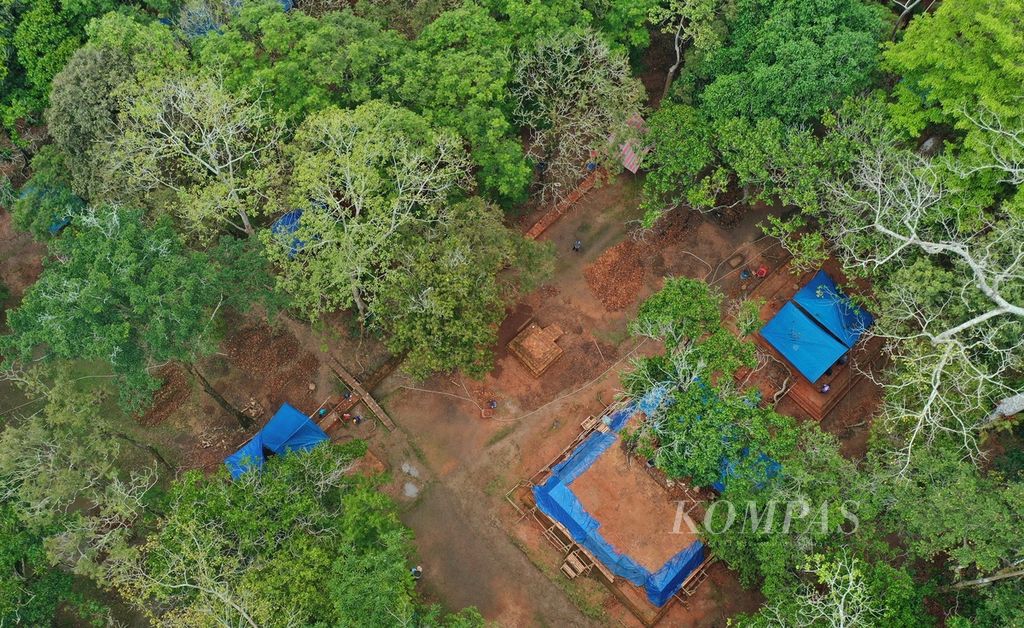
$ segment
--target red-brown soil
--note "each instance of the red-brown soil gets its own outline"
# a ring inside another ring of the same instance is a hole
[[[641,463],[627,455],[619,440],[595,461],[593,465],[571,484],[571,489],[583,506],[600,524],[599,534],[620,552],[629,556],[651,572],[657,571],[673,556],[690,545],[697,537],[683,526],[678,532],[674,530],[677,506],[668,493],[642,468]]]
[[[0,279],[9,291],[10,297],[6,304],[6,308],[11,308],[20,302],[25,290],[36,281],[42,271],[42,260],[46,252],[46,247],[32,238],[30,234],[14,229],[10,212],[4,211],[0,213]]]
[[[169,364],[157,370],[153,375],[162,380],[162,387],[154,394],[152,406],[138,419],[140,424],[148,426],[157,425],[178,411],[188,399],[192,393],[192,386],[188,376],[183,367],[176,364]]]
[[[584,270],[588,285],[593,292],[601,301],[608,311],[616,311],[624,309],[636,301],[644,275],[644,266],[640,256],[646,253],[642,245],[632,240],[626,240],[603,252],[596,261]]]

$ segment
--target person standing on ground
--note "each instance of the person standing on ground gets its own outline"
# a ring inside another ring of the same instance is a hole
[[[581,240],[577,239],[574,243],[572,247],[572,250],[577,253],[581,252],[582,246],[582,244]]]

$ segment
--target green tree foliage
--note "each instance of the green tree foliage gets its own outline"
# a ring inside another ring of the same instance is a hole
[[[888,21],[884,7],[862,1],[826,0],[807,2],[788,0],[742,0],[729,7],[724,16],[727,32],[720,46],[711,46],[685,66],[673,97],[695,109],[672,108],[653,127],[654,165],[669,167],[646,189],[647,223],[651,225],[660,211],[684,201],[700,209],[714,207],[719,196],[732,186],[743,188],[745,201],[755,194],[770,198],[781,193],[776,184],[787,173],[800,173],[805,161],[796,157],[817,148],[806,128],[848,96],[869,87],[878,72],[879,43],[885,34]],[[784,201],[806,200],[806,194],[798,199],[783,197]],[[681,139],[679,130],[695,136]],[[683,153],[689,147],[694,155]]]
[[[1008,481],[998,475],[980,472],[969,460],[965,461],[954,446],[944,443],[939,446],[921,451],[915,456],[907,477],[890,480],[887,487],[890,502],[887,523],[891,530],[901,532],[914,556],[928,560],[941,556],[949,560],[949,569],[963,577],[973,573],[988,575],[1006,567],[1018,564],[1024,557],[1018,536],[1024,523],[1024,483]]]
[[[402,41],[396,32],[382,30],[372,21],[358,17],[349,11],[329,12],[317,19],[296,10],[285,14],[279,2],[268,0],[244,4],[240,14],[220,32],[201,37],[195,44],[196,60],[203,68],[224,77],[225,88],[239,94],[264,94],[267,106],[282,114],[286,120],[296,125],[311,113],[333,105],[349,107],[368,101],[377,93],[384,69],[398,53]]]
[[[844,551],[828,556],[817,554],[811,555],[802,569],[807,578],[791,595],[781,596],[752,617],[740,617],[736,625],[747,627],[790,626],[837,626],[864,627],[880,625],[905,628],[931,626],[934,622],[924,612],[920,592],[908,574],[883,563],[868,564]]]
[[[21,189],[11,208],[14,223],[21,230],[30,231],[38,240],[49,236],[51,227],[61,224],[65,220],[81,213],[85,208],[85,202],[72,191],[65,165],[66,161],[51,144],[43,147],[31,160],[33,176]]]
[[[73,389],[68,372],[60,372],[54,388],[50,391],[34,381],[27,392],[36,400],[46,402],[43,410],[21,421],[11,421],[0,433],[0,442],[5,446],[0,458],[0,489],[4,502],[16,508],[20,519],[37,529],[52,527],[81,499],[96,503],[109,477],[113,475],[121,444],[105,429],[97,392],[82,393]]]
[[[698,98],[701,105],[717,120],[741,117],[753,120],[776,118],[786,125],[813,122],[844,97],[867,87],[878,64],[878,43],[886,31],[885,13],[881,7],[861,1],[821,0],[806,2],[791,0],[741,0],[733,10],[727,39],[721,47],[711,51],[693,71],[695,78],[706,84]]]
[[[663,3],[658,0],[585,0],[583,4],[595,18],[594,26],[615,42],[623,45],[633,51],[641,51],[647,48],[650,43],[650,33],[648,27],[648,17],[652,9]]]
[[[0,116],[7,130],[12,132],[18,119],[37,116],[45,106],[51,80],[82,42],[84,27],[89,18],[112,8],[114,3],[95,5],[70,3],[67,9],[54,0],[43,0],[31,2],[18,2],[7,0],[0,4]]]
[[[793,421],[789,417],[758,407],[756,397],[751,395],[740,396],[708,385],[699,380],[670,393],[663,403],[668,404],[649,417],[633,435],[639,455],[653,460],[656,466],[672,478],[688,478],[696,486],[710,486],[720,479],[722,460],[740,460],[747,451],[756,451],[771,457],[791,446],[795,437]]]
[[[593,154],[600,155],[593,161],[600,161],[614,171],[620,164],[619,148],[623,142],[636,136],[636,131],[628,122],[641,111],[645,94],[642,86],[632,75],[625,54],[613,51],[594,30],[581,28],[561,31],[539,37],[534,45],[521,50],[515,57],[513,90],[516,119],[531,130],[531,155],[543,168],[540,180],[540,197],[543,202],[558,201],[569,193],[584,175],[584,166]]]
[[[1024,582],[1018,579],[1000,582],[972,591],[962,592],[959,597],[957,613],[947,621],[947,625],[951,628],[998,627],[1016,627],[1024,625]]]
[[[695,206],[708,205],[706,188],[680,185],[680,182],[704,180],[710,182],[713,178],[703,176],[715,161],[716,155],[708,122],[702,119],[700,110],[688,105],[666,102],[654,113],[649,122],[649,136],[655,139],[653,149],[645,158],[644,164],[650,170],[644,181],[643,194],[645,209],[644,226],[651,228],[665,209],[674,209],[685,203]]]
[[[629,328],[632,334],[663,340],[669,350],[679,349],[696,350],[702,361],[694,371],[710,381],[713,375],[725,380],[729,380],[740,366],[750,366],[753,355],[752,345],[739,340],[721,325],[721,313],[722,293],[704,282],[683,277],[666,278],[663,288],[643,302]],[[705,344],[709,346],[709,350],[701,351],[700,347]]]
[[[395,263],[377,287],[370,311],[384,332],[392,353],[408,353],[403,368],[416,376],[424,377],[433,372],[462,368],[471,376],[482,376],[493,367],[493,347],[497,340],[497,326],[505,315],[505,306],[527,277],[501,272],[506,269],[539,264],[533,251],[537,246],[504,227],[500,211],[475,197],[452,206],[443,224],[424,236],[417,234],[402,244]]]
[[[118,134],[118,116],[126,98],[168,74],[183,72],[187,62],[186,53],[168,28],[157,22],[144,24],[129,15],[110,13],[92,22],[88,28],[88,43],[74,53],[61,71],[54,77],[46,121],[57,151],[61,154],[73,188],[78,195],[88,200],[97,200],[103,192],[97,166],[112,137]]]
[[[352,462],[365,452],[365,444],[357,440],[338,447],[323,444],[309,452],[271,458],[260,473],[251,472],[230,483],[223,473],[210,479],[194,471],[175,482],[169,493],[167,515],[158,520],[144,543],[109,561],[111,583],[128,599],[166,626],[205,626],[227,621],[241,625],[282,626],[292,622],[304,624],[388,626],[412,621],[419,608],[407,562],[411,549],[409,532],[399,521],[393,501],[376,489],[372,480],[347,472]]]
[[[38,347],[44,347],[48,358],[103,360],[109,362],[121,383],[122,400],[126,408],[140,409],[159,383],[148,372],[149,367],[172,359],[189,363],[212,350],[217,335],[216,314],[228,306],[243,309],[267,291],[270,281],[259,249],[238,250],[231,260],[185,249],[182,240],[166,217],[146,225],[139,210],[102,208],[79,215],[71,232],[54,241],[52,255],[45,263],[43,275],[26,293],[20,307],[7,313],[11,334],[2,338],[7,361],[30,361]]]
[[[279,151],[282,131],[273,114],[258,95],[235,95],[226,90],[220,79],[188,76],[168,78],[136,92],[125,104],[119,116],[119,133],[103,147],[101,169],[107,189],[106,198],[143,203],[178,215],[190,232],[206,241],[226,230],[255,235],[254,216],[276,209],[282,166]]]
[[[467,3],[457,9],[445,12],[429,25],[391,66],[386,83],[388,90],[398,100],[421,114],[437,126],[453,128],[468,141],[474,164],[478,167],[477,180],[482,191],[495,200],[508,204],[523,200],[531,174],[510,117],[511,101],[508,86],[511,76],[510,48],[514,42],[507,26],[498,21],[483,8],[472,3]]]
[[[374,100],[349,111],[331,108],[310,116],[298,130],[292,150],[294,203],[306,203],[296,233],[281,237],[267,231],[264,235],[270,254],[282,268],[281,286],[295,297],[295,302],[311,319],[340,307],[355,307],[362,318],[385,332],[392,351],[409,353],[407,368],[417,375],[464,366],[476,375],[487,371],[491,362],[490,349],[507,299],[515,293],[519,275],[512,271],[499,280],[497,275],[506,268],[535,258],[522,238],[505,227],[497,210],[477,198],[460,202],[470,184],[469,159],[458,136],[448,129],[434,130],[425,119],[408,110]]]
[[[351,111],[330,108],[309,117],[298,130],[291,151],[293,167],[293,203],[305,209],[296,236],[303,244],[299,254],[291,254],[291,234],[282,243],[269,234],[269,253],[282,267],[281,284],[295,299],[295,303],[310,319],[340,307],[357,307],[361,315],[367,314],[367,300],[398,254],[398,244],[403,236],[444,221],[449,201],[461,196],[469,183],[469,160],[457,135],[448,130],[435,130],[421,117],[405,109],[374,100]]]
[[[453,9],[462,4],[462,0],[391,0],[357,0],[353,7],[355,13],[399,32],[410,39],[414,38],[431,22],[446,10]],[[317,14],[307,6],[303,9],[306,13]],[[325,2],[329,7],[331,2]]]
[[[756,396],[736,394],[732,386],[733,375],[741,366],[753,367],[753,345],[739,340],[721,325],[720,310],[722,295],[703,282],[686,278],[667,279],[664,288],[644,302],[629,329],[635,334],[662,340],[667,348],[663,355],[634,360],[632,371],[623,376],[623,384],[630,395],[638,397],[654,393],[663,395],[660,404],[628,438],[640,455],[653,460],[657,467],[673,478],[690,478],[697,486],[709,486],[718,480],[722,458],[739,459],[744,449],[768,452],[787,443],[786,431],[792,431],[791,420],[757,407]]]
[[[84,41],[89,21],[119,7],[147,8],[157,10],[168,10],[173,2],[162,0],[135,2],[120,2],[116,0],[90,0],[63,2],[56,0],[1,0],[0,5],[0,123],[17,139],[16,124],[20,119],[35,125],[47,104],[52,80]]]
[[[706,525],[705,537],[713,552],[738,572],[745,585],[761,584],[761,589],[770,600],[784,597],[798,584],[796,574],[811,553],[855,545],[860,539],[849,534],[855,527],[861,535],[870,536],[869,526],[874,516],[870,491],[854,465],[840,455],[835,437],[820,430],[817,426],[804,424],[796,430],[797,438],[785,447],[774,447],[774,460],[780,465],[778,473],[773,476],[767,472],[767,462],[757,455],[749,455],[735,461],[735,467],[725,483],[722,507],[716,507]],[[856,522],[846,512],[857,518]]]
[[[43,545],[43,538],[26,527],[17,517],[13,508],[0,502],[0,623],[14,625],[49,625],[59,604],[63,603],[73,598],[71,576],[53,568],[48,563]]]
[[[127,418],[102,404],[102,392],[76,387],[68,369],[61,368],[42,374],[38,369],[20,374],[19,383],[32,402],[44,404],[29,416],[11,417],[0,434],[0,501],[16,515],[19,526],[45,549],[45,560],[38,556],[31,567],[43,575],[45,566],[56,565],[81,575],[95,577],[100,573],[99,565],[108,554],[125,548],[132,538],[131,528],[139,521],[146,507],[145,500],[156,479],[156,467],[169,467],[156,449],[135,439],[127,426],[119,423]],[[124,470],[127,459],[135,461],[132,470]],[[77,602],[79,596],[70,596],[62,601]]]
[[[912,20],[900,41],[885,52],[885,67],[902,78],[894,89],[893,121],[916,136],[929,124],[950,123],[968,134],[968,145],[976,149],[985,146],[984,132],[971,124],[971,118],[986,110],[1005,117],[1008,126],[1019,128],[1024,120],[1024,113],[1020,104],[1020,85],[1024,80],[1024,68],[1020,60],[1024,51],[1024,5],[1020,0],[953,0],[939,4],[935,11],[926,12]]]

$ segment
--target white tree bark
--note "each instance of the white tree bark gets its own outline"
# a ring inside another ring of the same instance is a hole
[[[269,183],[279,168],[277,155],[282,131],[275,123],[272,113],[262,106],[260,94],[249,100],[231,95],[215,78],[185,78],[167,82],[132,95],[126,103],[118,124],[118,136],[109,139],[103,169],[107,174],[109,197],[118,198],[164,189],[174,191],[178,201],[173,209],[198,231],[209,233],[224,226],[253,235],[252,215],[269,201]]]
[[[636,132],[630,130],[629,119],[641,111],[644,99],[643,87],[632,75],[625,55],[612,51],[596,33],[571,31],[542,38],[535,47],[522,52],[513,60],[515,74],[512,86],[516,120],[532,129],[531,154],[543,167],[538,193],[542,203],[556,203],[569,194],[584,175],[587,161],[599,161],[611,167],[617,162],[619,145]]]
[[[898,376],[883,378],[887,391],[886,416],[907,427],[905,445],[896,453],[900,468],[906,472],[914,447],[944,433],[963,443],[966,454],[979,457],[978,432],[1021,409],[1024,392],[1011,383],[1024,364],[1024,303],[1019,302],[1024,276],[1024,221],[1020,217],[989,215],[985,223],[967,228],[947,216],[955,215],[956,190],[948,188],[936,163],[883,143],[864,152],[855,162],[848,180],[827,183],[830,240],[848,267],[871,274],[885,266],[889,272],[924,255],[937,271],[949,272],[954,288],[941,295],[923,295],[921,287],[889,280],[885,288],[877,323],[871,334],[887,338]]]

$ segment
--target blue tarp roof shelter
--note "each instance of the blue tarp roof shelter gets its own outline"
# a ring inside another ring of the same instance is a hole
[[[655,407],[661,403],[665,394],[665,390],[655,390],[649,396],[615,412],[608,417],[609,432],[594,432],[563,461],[552,469],[552,474],[544,484],[532,489],[538,508],[548,516],[562,524],[569,532],[570,536],[616,575],[644,588],[649,600],[656,606],[664,605],[684,581],[705,560],[706,552],[703,542],[697,540],[671,558],[657,571],[651,572],[627,555],[617,551],[600,533],[600,522],[587,512],[569,486],[616,442],[619,431],[636,410]]]
[[[847,352],[848,347],[840,342],[791,302],[787,302],[780,310],[759,332],[763,339],[778,351],[805,377],[812,383],[816,381],[843,355]]]
[[[832,278],[824,270],[819,270],[809,282],[797,292],[793,299],[798,306],[847,347],[852,348],[861,335],[874,321],[870,313],[852,303],[848,297],[840,292]]]
[[[283,245],[289,248],[289,258],[293,257],[305,246],[305,242],[294,236],[299,228],[303,210],[293,210],[283,215],[274,222],[271,226],[271,232]]]
[[[306,416],[288,403],[284,403],[266,425],[237,451],[226,459],[225,463],[233,479],[239,478],[245,472],[252,469],[261,469],[268,455],[281,455],[291,451],[307,451],[321,442],[328,440],[327,434]]]

